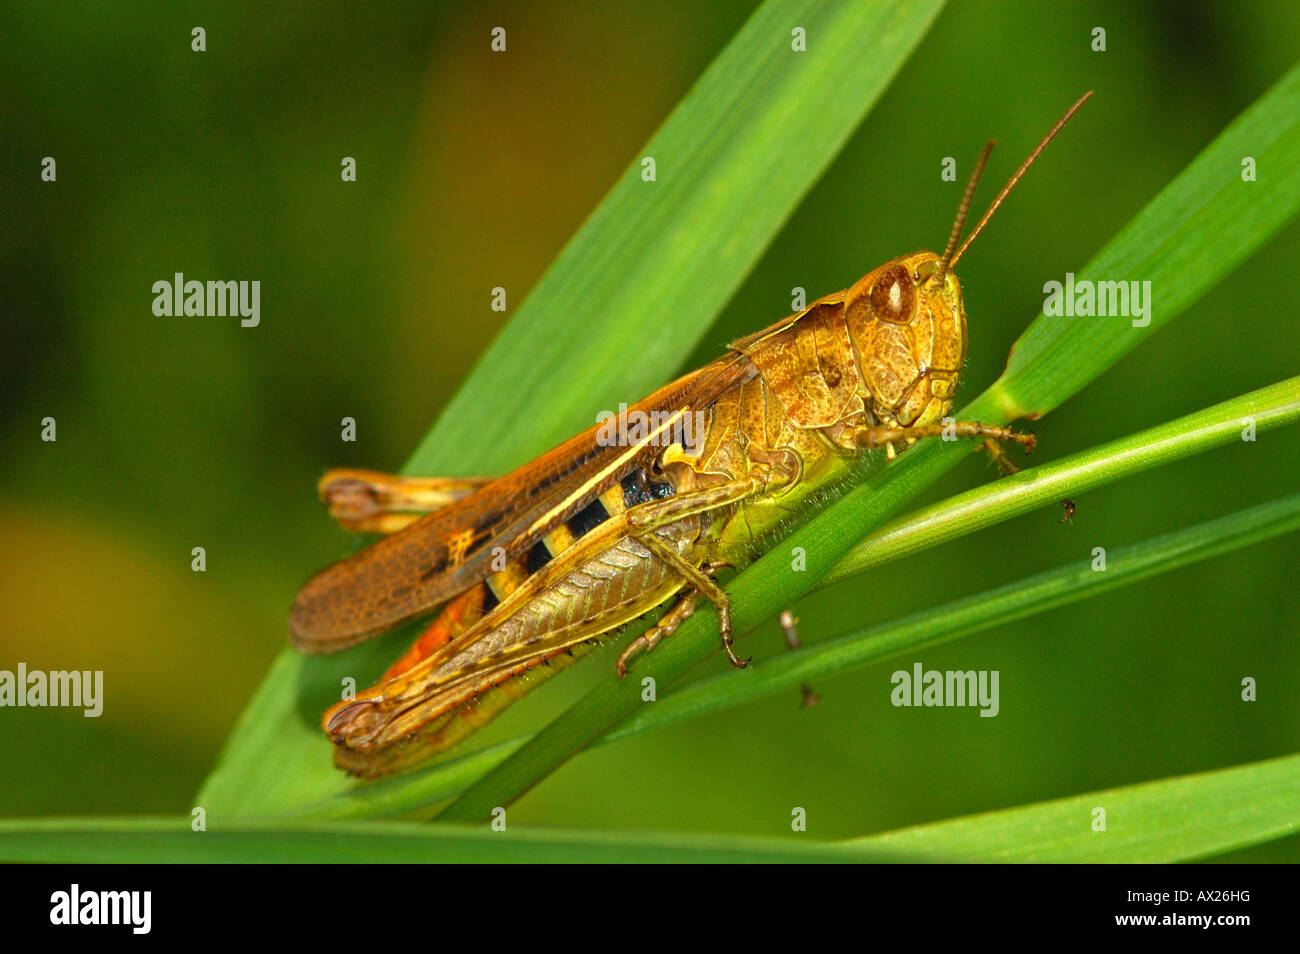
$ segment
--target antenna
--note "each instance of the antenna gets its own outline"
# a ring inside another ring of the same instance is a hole
[[[997,143],[991,139],[984,148],[969,179],[951,230],[950,235],[938,268],[933,274],[932,280],[941,285],[945,274],[950,265],[950,260],[957,245],[976,188],[991,151]]]
[[[1007,196],[1046,147],[1087,100],[1094,94],[1090,90],[1079,98],[1052,128],[1023,162],[994,200],[972,231],[949,261],[946,254],[937,274],[941,275],[946,268],[953,268],[974,240],[980,233]],[[970,200],[964,199],[963,206]],[[988,146],[983,155],[987,156]],[[977,174],[983,162],[983,156]]]

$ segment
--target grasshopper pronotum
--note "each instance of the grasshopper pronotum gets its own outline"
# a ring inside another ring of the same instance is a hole
[[[733,649],[729,603],[712,575],[720,568],[744,564],[812,496],[851,479],[867,449],[884,448],[888,457],[919,439],[941,435],[983,439],[997,461],[1013,468],[996,442],[1011,441],[1032,449],[1034,436],[973,421],[948,421],[966,352],[966,316],[954,267],[1026,170],[1091,93],[1073,105],[1017,170],[963,243],[960,232],[992,143],[985,147],[966,189],[943,255],[921,251],[889,260],[847,288],[731,345],[726,355],[656,391],[632,409],[651,424],[624,440],[609,441],[602,423],[497,479],[404,478],[365,471],[332,471],[320,483],[333,516],[350,529],[387,534],[380,541],[316,574],[300,591],[291,610],[291,638],[299,651],[334,652],[442,606],[429,628],[376,685],[332,707],[322,719],[341,768],[374,777],[402,768],[455,744],[599,639],[675,597],[667,614],[625,648],[616,665],[622,676],[635,653],[652,650],[705,600],[716,608],[723,648],[735,667],[746,666]]]

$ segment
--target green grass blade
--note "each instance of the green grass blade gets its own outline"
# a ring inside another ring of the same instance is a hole
[[[772,0],[758,9],[641,152],[494,342],[406,467],[409,473],[492,473],[509,469],[594,421],[596,409],[640,397],[671,377],[811,185],[817,180],[918,42],[940,9],[941,0]],[[378,660],[395,654],[391,638],[330,659],[304,659],[285,650],[246,710],[197,801],[217,817],[252,816],[275,812],[344,790],[354,785],[330,766],[330,748],[314,720],[336,695],[341,675],[379,670]],[[792,24],[806,28],[810,52],[797,54],[790,47]],[[650,184],[640,177],[642,156],[655,157],[658,179]],[[629,342],[636,342],[636,361],[621,360]]]
[[[251,822],[194,833],[187,818],[0,819],[0,862],[94,863],[127,860],[137,863],[754,863],[812,863],[910,860],[891,851],[848,845],[737,836],[515,829],[500,832],[489,829],[393,822]]]
[[[1254,764],[1076,796],[1060,800],[934,823],[832,844],[748,837],[517,829],[498,833],[487,828],[400,823],[254,822],[194,833],[187,818],[27,819],[0,821],[0,862],[92,863],[121,860],[123,843],[131,846],[131,860],[140,863],[418,863],[422,862],[751,863],[946,861],[1071,862],[1168,862],[1196,860],[1292,834],[1300,829],[1300,754]],[[1097,807],[1106,809],[1106,832],[1093,832],[1091,822]]]
[[[1300,380],[1298,376],[1144,431],[980,487],[908,515],[876,531],[846,555],[818,585],[826,586],[887,562],[1011,518],[1039,506],[1187,456],[1240,441],[1240,426],[1246,417],[1254,421],[1257,436],[1300,418]],[[352,817],[397,814],[459,793],[525,743],[520,737],[409,773],[353,789],[319,803],[300,805],[291,815],[306,817]],[[600,739],[603,743],[660,723],[683,703],[675,692]],[[756,672],[737,673],[736,693]],[[1226,522],[1215,531],[1231,535],[1233,526]],[[760,671],[766,676],[774,672],[765,661]],[[1248,519],[1243,513],[1233,519]]]
[[[944,859],[959,858],[975,861],[1156,863],[1198,860],[1300,832],[1300,754],[1252,764],[1091,793],[1048,802],[913,827],[854,840],[847,844]],[[1105,810],[1106,831],[1092,831],[1093,813],[1098,807]]]
[[[1128,318],[1049,317],[1041,314],[1012,349],[1006,372],[991,391],[1007,419],[1040,417],[1078,391],[1196,301],[1294,217],[1300,205],[1300,67],[1293,67],[1272,89],[1228,126],[1195,160],[1081,270],[1076,280],[1107,281],[1150,280],[1153,302],[1149,325],[1136,328]],[[1253,156],[1269,181],[1243,182],[1242,159]],[[1234,347],[1249,328],[1224,329]]]
[[[875,567],[998,523],[1069,496],[1076,498],[1091,489],[1210,449],[1240,442],[1245,420],[1254,421],[1257,434],[1300,419],[1300,377],[1295,377],[1141,432],[974,489],[908,515],[877,530],[850,550],[818,585],[830,585]]]
[[[1094,572],[1090,559],[1062,566],[971,597],[957,600],[809,647],[797,653],[783,653],[755,664],[749,670],[710,677],[671,693],[609,731],[596,744],[602,744],[765,697],[797,690],[802,684],[874,664],[904,653],[913,653],[1056,608],[1300,529],[1300,498],[1300,493],[1110,552],[1105,573]],[[385,780],[301,809],[304,816],[341,818],[402,813],[456,794],[521,748],[526,738],[502,742],[425,770]]]
[[[1151,260],[1143,239],[1151,228],[1162,228],[1173,246],[1199,248],[1212,241],[1217,254],[1203,258],[1177,257],[1183,271],[1161,269],[1162,284],[1188,281],[1202,291],[1221,279],[1300,208],[1300,179],[1290,175],[1271,176],[1237,190],[1209,189],[1206,184],[1229,173],[1223,166],[1225,156],[1265,155],[1281,169],[1291,169],[1300,153],[1300,68],[1295,68],[1237,119],[1138,216],[1142,229],[1125,228],[1081,272],[1097,276],[1097,263],[1106,263],[1106,278],[1138,277]],[[905,503],[957,463],[970,448],[954,442],[927,441],[909,450],[882,472],[821,513],[736,578],[728,588],[736,631],[743,633],[776,614],[812,588],[863,537],[901,509]],[[448,820],[483,819],[493,806],[509,804],[573,755],[641,708],[639,681],[649,675],[666,687],[716,650],[715,624],[710,614],[697,614],[636,668],[635,678],[598,685],[443,812]],[[1127,319],[1097,320],[1086,326],[1088,349],[1076,346],[1077,319],[1063,331],[1063,320],[1040,316],[1017,342],[1016,353],[1035,353],[1044,365],[1014,360],[1002,376],[958,417],[1003,424],[1016,415],[1056,407],[1141,340]],[[1159,327],[1169,322],[1194,299],[1182,294],[1159,306]],[[1225,215],[1244,216],[1254,230],[1249,234],[1222,227]],[[806,555],[805,572],[791,572],[790,547],[800,546]],[[1067,374],[1059,370],[1060,362],[1078,362]]]
[[[763,4],[692,88],[536,286],[506,329],[491,345],[407,465],[412,473],[505,472],[595,422],[595,409],[642,398],[677,371],[803,197],[828,166],[924,34],[940,9],[942,0],[785,0]],[[791,27],[805,27],[811,52],[791,51]],[[642,156],[656,159],[657,182],[641,181]]]
[[[1300,529],[1300,498],[1297,494],[1135,544],[1115,549],[1108,553],[1106,572],[1094,571],[1091,559],[1075,562],[975,595],[831,640],[797,653],[782,654],[752,667],[752,672],[728,673],[706,679],[673,693],[609,733],[607,740],[787,691],[819,678],[860,668],[906,653],[913,653],[1056,608]]]

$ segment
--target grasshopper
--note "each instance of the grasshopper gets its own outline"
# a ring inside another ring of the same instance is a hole
[[[748,664],[735,653],[728,598],[714,578],[719,569],[744,565],[815,499],[855,479],[870,451],[883,449],[888,460],[918,440],[938,436],[982,439],[995,460],[1014,470],[998,441],[1033,447],[1034,436],[979,422],[948,420],[966,354],[967,321],[955,266],[1016,183],[1090,94],[1077,101],[1028,156],[960,246],[966,215],[993,142],[985,147],[967,185],[944,252],[916,252],[890,260],[849,286],[729,346],[725,356],[672,382],[635,405],[628,416],[645,424],[609,438],[608,421],[598,424],[500,478],[411,478],[357,470],[334,470],[321,479],[320,492],[337,521],[352,531],[385,534],[377,542],[317,573],[298,592],[290,615],[291,640],[301,652],[324,653],[347,648],[413,618],[442,609],[406,654],[372,687],[329,708],[322,720],[341,769],[369,778],[397,771],[457,744],[538,683],[622,627],[673,599],[667,613],[626,647],[616,663],[622,677],[636,654],[653,650],[706,600],[716,611],[722,647],[734,667]]]

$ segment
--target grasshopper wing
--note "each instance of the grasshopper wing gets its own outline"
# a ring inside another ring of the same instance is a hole
[[[599,424],[552,449],[530,463],[317,573],[299,590],[291,611],[290,632],[295,648],[308,653],[332,652],[359,643],[404,621],[426,613],[490,575],[494,554],[510,560],[524,554],[553,528],[588,506],[596,496],[661,450],[651,436],[635,444],[608,446],[601,444]],[[706,407],[723,391],[755,373],[750,360],[734,352],[665,386],[635,406],[638,410],[676,413]]]
[[[368,776],[386,774],[448,748],[489,722],[495,715],[618,628],[647,612],[682,589],[683,579],[641,543],[622,534],[607,522],[534,574],[507,599],[428,656],[408,668],[394,669],[374,686],[334,706],[323,718],[324,727],[336,745],[336,763],[353,773]]]

